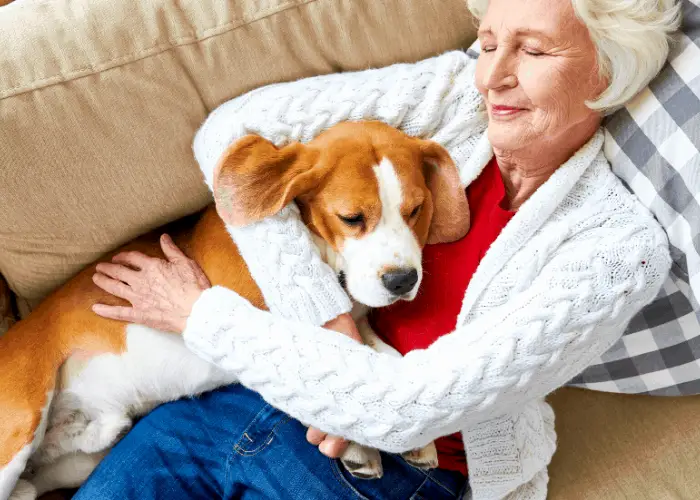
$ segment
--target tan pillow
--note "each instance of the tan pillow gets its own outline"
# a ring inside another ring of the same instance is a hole
[[[577,389],[561,389],[549,399],[555,411],[558,447],[550,468],[549,500],[688,500],[700,498],[700,424],[700,396],[670,397],[634,396],[596,392]]]
[[[191,152],[192,136],[209,111],[224,101],[260,85],[324,73],[381,66],[400,61],[413,61],[470,44],[476,32],[463,0],[205,0],[190,2],[171,0],[141,0],[135,3],[106,0],[19,0],[3,8],[0,17],[0,124],[0,271],[22,299],[23,312],[96,257],[139,234],[202,208],[210,199]]]

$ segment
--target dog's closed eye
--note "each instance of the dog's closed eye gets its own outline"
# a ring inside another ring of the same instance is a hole
[[[364,225],[365,219],[363,213],[348,215],[346,216],[338,214],[338,218],[344,223],[349,226],[354,227],[359,227]]]

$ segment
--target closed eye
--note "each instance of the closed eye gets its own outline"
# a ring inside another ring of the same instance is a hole
[[[365,221],[364,215],[360,213],[346,216],[338,214],[338,218],[345,224],[349,226],[354,227],[362,226]]]
[[[416,217],[420,212],[422,207],[422,205],[418,205],[411,212],[409,217],[412,219]]]

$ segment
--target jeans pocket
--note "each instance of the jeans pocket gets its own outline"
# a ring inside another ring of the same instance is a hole
[[[276,429],[290,420],[289,416],[267,404],[266,403],[249,424],[233,447],[234,452],[242,456],[248,457],[254,456],[262,451],[273,442]]]
[[[371,500],[354,487],[353,483],[356,481],[377,481],[375,480],[363,480],[354,478],[347,472],[339,459],[329,459],[331,463],[331,467],[335,477],[339,483],[347,489],[359,499],[362,500]]]
[[[353,477],[343,466],[340,460],[332,460],[331,466],[337,481],[354,497],[361,500],[454,500],[456,497],[455,493],[441,485],[435,483],[430,474],[409,465],[399,456],[385,453],[381,454],[384,472],[383,477],[376,479],[362,479]]]

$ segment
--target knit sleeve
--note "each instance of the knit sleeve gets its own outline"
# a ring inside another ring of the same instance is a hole
[[[218,287],[205,292],[195,306],[184,334],[187,345],[199,355],[238,375],[240,382],[261,394],[267,401],[305,423],[370,446],[396,453],[424,445],[438,437],[474,427],[480,422],[521,409],[528,402],[544,396],[567,382],[619,339],[631,317],[655,297],[670,266],[667,240],[659,227],[623,224],[612,231],[607,226],[589,229],[559,247],[530,284],[512,296],[503,305],[443,337],[424,350],[411,351],[401,359],[379,354],[334,332],[277,318],[255,308],[232,292]]]
[[[262,88],[228,102],[213,111],[197,133],[194,143],[195,157],[211,190],[216,162],[231,143],[247,134],[261,135],[279,146],[293,141],[308,142],[324,130],[342,121],[379,120],[402,129],[410,135],[432,138],[446,146],[457,160],[468,156],[477,132],[483,129],[483,118],[476,113],[481,101],[473,83],[474,62],[464,52],[451,52],[413,64],[399,64],[379,69],[321,76]],[[287,318],[319,325],[351,309],[351,304],[333,272],[320,258],[308,230],[301,221],[297,207],[293,204],[280,213],[244,228],[227,227],[272,312]]]

